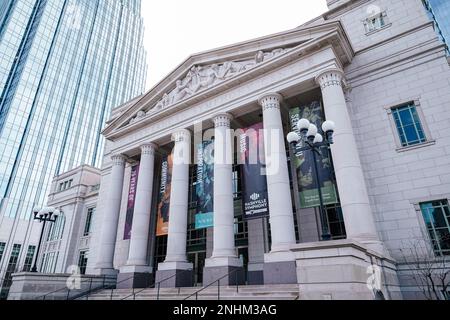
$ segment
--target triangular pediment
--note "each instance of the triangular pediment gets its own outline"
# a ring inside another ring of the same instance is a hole
[[[342,27],[340,22],[329,22],[319,25],[302,27],[257,39],[193,55],[187,59],[153,88],[143,95],[134,99],[115,109],[113,115],[103,133],[107,137],[112,138],[134,126],[139,127],[150,121],[159,119],[171,110],[174,106],[186,104],[190,101],[195,101],[203,95],[207,96],[215,89],[232,83],[235,78],[254,72],[262,66],[268,66],[282,59],[288,59],[292,55],[307,54],[312,50],[317,50],[320,46],[328,44],[336,46],[335,50],[340,57],[344,64],[350,61],[354,53]]]

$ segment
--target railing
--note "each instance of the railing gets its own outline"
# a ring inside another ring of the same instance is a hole
[[[217,283],[217,289],[218,287],[217,296],[217,300],[220,300],[220,280],[230,276],[234,273],[235,275],[236,293],[240,293],[239,292],[238,271],[242,271],[239,269],[235,269],[230,272],[222,276],[201,289],[195,292],[188,296],[184,299],[182,300],[187,300],[192,297],[195,296],[196,300],[198,300],[198,294],[206,289],[210,287],[214,284]]]
[[[135,300],[137,295],[150,288],[157,288],[157,296],[156,300],[159,300],[161,284],[165,282],[174,278],[175,276],[183,274],[188,272],[192,272],[193,270],[192,269],[188,269],[178,273],[179,274],[176,273],[173,275],[157,282],[155,282],[147,288],[143,288],[137,291],[133,287],[133,293],[121,299],[122,300],[126,300],[132,296],[133,296],[133,300]],[[181,289],[179,286],[178,291],[178,296],[180,295],[180,291]]]
[[[111,291],[110,296],[110,300],[113,300],[114,290],[117,289],[117,285],[128,281],[134,278],[134,276],[130,276],[132,277],[129,277],[125,279],[120,281],[115,284],[103,289],[104,290],[108,290],[110,289]]]
[[[111,300],[112,300],[114,292],[114,291],[117,287],[117,285],[130,280],[134,278],[134,276],[132,276],[127,278],[113,284],[105,285],[105,281],[104,280],[102,286],[97,287],[93,289],[92,288],[92,281],[91,281],[89,290],[86,291],[75,296],[69,298],[69,294],[67,300],[74,300],[86,297],[87,301],[93,292],[94,293],[103,290],[111,290],[110,299]]]
[[[81,287],[84,284],[89,283],[89,288],[87,291],[83,292],[71,297],[70,294],[81,289],[71,289],[66,286],[57,290],[47,293],[44,295],[38,297],[34,300],[46,300],[48,296],[53,295],[57,293],[66,291],[67,290],[66,296],[66,300],[73,300],[78,299],[87,295],[89,296],[93,291],[96,291],[101,290],[107,287],[107,285],[105,285],[106,279],[114,279],[111,277],[109,277],[105,275],[101,276],[102,281],[102,285],[93,289],[92,288],[93,282],[95,278],[92,277],[88,279],[81,281],[80,283]]]

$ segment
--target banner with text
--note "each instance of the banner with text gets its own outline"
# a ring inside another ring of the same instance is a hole
[[[244,132],[240,137],[240,151],[242,167],[242,172],[241,176],[242,182],[242,198],[244,210],[244,217],[246,220],[260,218],[270,215],[269,214],[267,182],[265,172],[264,139],[263,130],[263,123],[259,123],[243,130]]]
[[[299,191],[300,207],[305,208],[318,207],[320,203],[318,188],[318,182],[315,175],[312,151],[305,151],[303,152],[296,150],[296,157],[293,159],[296,170]],[[322,155],[317,157],[318,172],[321,183],[321,188],[324,205],[334,204],[338,202],[331,161],[327,147],[323,146],[320,151]],[[291,130],[296,131],[300,136],[297,125],[298,120],[304,118],[308,120],[319,128],[324,121],[324,117],[322,107],[320,101],[315,101],[310,104],[297,108],[290,109],[290,114]]]
[[[170,194],[171,192],[171,183],[173,163],[173,154],[167,155],[169,156],[164,156],[162,160],[161,171],[161,180],[159,194],[159,200],[157,210],[157,220],[156,235],[159,236],[168,235],[169,219]]]
[[[213,191],[214,183],[214,163],[213,159],[214,145],[214,141],[205,141],[202,143],[197,145],[197,179],[195,187],[197,204],[197,209],[195,217],[195,229],[203,229],[213,226],[213,205],[214,189]]]
[[[129,240],[131,237],[131,233],[134,210],[136,193],[137,182],[139,173],[139,165],[136,165],[131,168],[131,173],[129,190],[128,194],[127,207],[125,225],[124,236],[123,240]]]

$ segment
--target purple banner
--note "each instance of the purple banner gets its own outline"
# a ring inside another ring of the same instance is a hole
[[[131,238],[131,233],[134,210],[136,191],[137,184],[139,172],[139,165],[138,165],[131,167],[131,173],[129,190],[128,195],[127,206],[125,226],[124,235],[124,240],[127,240]]]

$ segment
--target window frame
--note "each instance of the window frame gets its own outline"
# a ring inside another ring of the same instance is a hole
[[[22,268],[24,272],[29,272],[31,269],[33,265],[33,262],[35,258],[36,252],[37,247],[34,245],[29,245],[27,251],[27,253],[25,257],[23,268]]]
[[[443,254],[441,249],[438,253],[434,248],[433,243],[433,239],[430,234],[425,218],[424,213],[422,210],[422,205],[428,203],[440,201],[446,201],[449,208],[450,210],[450,202],[448,198],[446,197],[438,197],[434,198],[416,202],[415,205],[416,210],[420,216],[421,219],[420,219],[424,237],[427,241],[427,244],[430,250],[435,256],[444,257],[450,257],[450,252],[449,250],[448,254]],[[449,233],[450,231],[450,218],[446,218],[446,223],[449,224]],[[433,225],[433,230],[435,229]]]
[[[91,235],[92,234],[93,220],[94,216],[96,212],[96,207],[94,206],[90,207],[88,207],[86,211],[86,216],[83,231],[82,237],[87,237]]]
[[[380,10],[380,12],[372,15],[368,16],[364,19],[362,21],[365,31],[365,35],[368,36],[375,33],[390,27],[392,24],[389,19],[387,14],[387,10]],[[370,29],[371,24],[370,21],[374,19],[380,19],[380,21],[383,21],[383,25],[381,25],[378,27],[374,29]]]
[[[82,275],[85,275],[86,273],[88,263],[89,255],[89,250],[87,249],[83,249],[79,251],[78,258],[78,263],[77,265],[80,271],[81,276]]]
[[[419,98],[413,98],[415,99],[403,100],[402,102],[392,105],[384,107],[385,111],[387,112],[391,128],[394,138],[397,152],[403,152],[432,145],[436,143],[432,136],[426,121]],[[407,106],[414,106],[422,128],[425,137],[425,141],[413,145],[403,146],[394,117],[394,109],[395,109]]]
[[[3,257],[5,253],[6,246],[6,242],[0,242],[0,264],[2,261]]]

